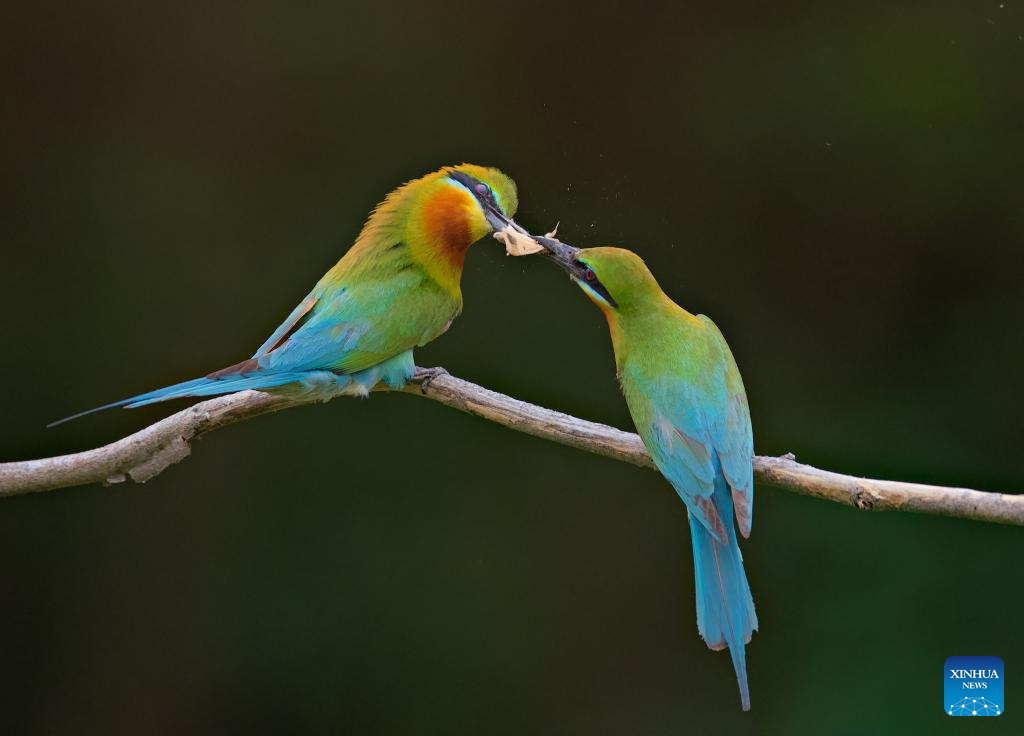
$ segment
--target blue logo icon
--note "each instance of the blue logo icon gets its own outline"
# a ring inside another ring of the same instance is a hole
[[[944,709],[949,716],[1000,716],[1004,709],[1004,663],[999,657],[989,656],[955,656],[947,659],[944,666]]]

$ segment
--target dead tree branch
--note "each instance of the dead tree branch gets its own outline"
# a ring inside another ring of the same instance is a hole
[[[191,454],[190,441],[230,424],[302,404],[254,390],[206,400],[172,415],[129,436],[99,448],[69,455],[28,461],[0,463],[0,498],[93,483],[144,482]],[[860,478],[836,473],[797,463],[793,457],[754,457],[755,480],[785,490],[867,510],[909,511],[1005,524],[1024,525],[1024,496],[966,489]],[[419,395],[521,432],[643,467],[655,467],[638,435],[514,399],[435,369],[421,369],[403,392]]]

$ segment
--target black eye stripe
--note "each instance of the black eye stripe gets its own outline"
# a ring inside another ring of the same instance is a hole
[[[448,171],[448,177],[465,187],[479,199],[497,209],[501,209],[498,206],[496,196],[490,186],[472,176],[460,171]]]
[[[464,186],[472,191],[476,185],[480,183],[476,178],[460,171],[453,170],[448,172],[448,177]]]
[[[585,263],[577,260],[575,264],[582,273],[582,279],[585,284],[609,303],[613,307],[619,307],[616,301],[610,294],[606,287],[603,285],[593,269]]]

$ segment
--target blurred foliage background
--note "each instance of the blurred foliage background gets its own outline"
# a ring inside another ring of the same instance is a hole
[[[400,182],[460,160],[498,165],[519,181],[522,223],[543,230],[560,220],[563,239],[576,245],[625,244],[639,251],[679,303],[712,316],[727,335],[748,384],[759,453],[785,453],[840,472],[1009,491],[1023,488],[1020,365],[1024,220],[1024,4],[1013,2],[738,3],[652,7],[623,2],[482,4],[70,3],[4,4],[2,23],[2,371],[0,460],[24,459],[90,448],[136,430],[182,405],[108,413],[47,431],[44,423],[82,408],[201,374],[247,357],[351,242],[371,207]],[[6,734],[322,733],[415,734],[939,733],[941,666],[950,654],[999,654],[1009,670],[1004,734],[1023,711],[1022,529],[901,514],[870,515],[759,486],[753,538],[743,546],[762,626],[748,650],[754,711],[742,714],[728,657],[708,651],[696,635],[686,512],[659,475],[535,440],[405,395],[287,411],[217,433],[196,446],[193,458],[146,485],[62,491],[0,502],[0,729]],[[628,428],[603,320],[594,308],[547,263],[505,257],[496,243],[479,243],[467,259],[464,316],[418,360],[527,400]]]

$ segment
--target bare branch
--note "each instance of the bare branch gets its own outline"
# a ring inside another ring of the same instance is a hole
[[[23,462],[0,463],[0,497],[93,483],[144,482],[190,454],[190,442],[218,428],[303,403],[252,390],[204,401],[172,415],[136,433],[100,448],[70,455]],[[1024,496],[854,477],[799,464],[791,457],[754,457],[755,479],[785,490],[828,500],[863,510],[894,510],[933,514],[998,523],[1024,525]],[[638,435],[520,401],[450,375],[441,369],[420,369],[403,392],[419,395],[518,431],[642,467],[655,468]]]

